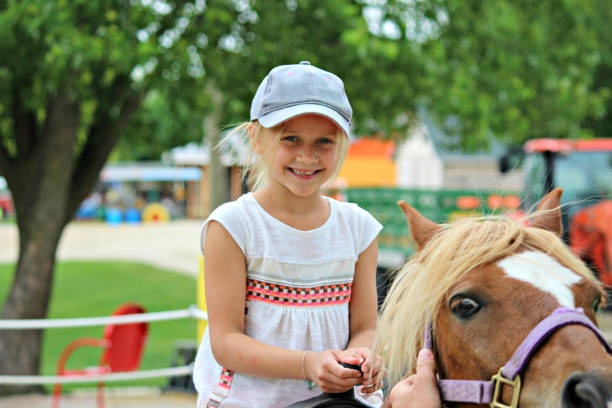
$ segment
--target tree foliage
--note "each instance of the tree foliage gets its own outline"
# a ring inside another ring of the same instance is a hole
[[[366,133],[383,130],[390,130],[405,125],[406,121],[398,122],[397,118],[414,109],[422,71],[416,49],[411,43],[373,34],[363,14],[368,5],[357,1],[335,0],[304,0],[300,1],[234,1],[238,15],[232,18],[227,11],[203,14],[203,26],[219,25],[218,21],[231,22],[231,30],[217,36],[217,41],[213,43],[207,30],[199,38],[207,38],[197,44],[197,60],[204,77],[214,78],[214,82],[224,95],[222,125],[228,126],[248,119],[251,99],[259,83],[272,67],[282,64],[292,64],[305,60],[339,75],[343,80],[355,113],[354,129],[356,133]],[[145,142],[147,137],[158,137],[181,144],[188,139],[197,140],[202,136],[193,119],[199,118],[206,109],[206,93],[204,84],[178,88],[181,95],[176,95],[177,87],[168,88],[164,83],[163,97],[144,105],[118,146],[124,158],[134,153],[133,142],[137,140],[136,146],[150,152],[147,158],[153,158],[159,151]],[[173,105],[189,99],[184,109],[178,112]],[[168,131],[172,128],[174,133],[172,139]]]
[[[423,102],[452,133],[458,135],[459,144],[466,149],[476,149],[486,145],[494,137],[507,144],[519,144],[533,137],[573,138],[605,135],[596,123],[604,118],[610,103],[610,29],[609,21],[611,10],[609,2],[596,0],[582,1],[566,0],[562,1],[496,0],[483,2],[434,0],[421,5],[419,23],[431,29],[421,39],[424,63],[427,67],[427,95],[423,95]]]
[[[376,132],[388,136],[408,125],[418,108],[426,108],[454,137],[449,140],[457,147],[469,150],[483,149],[494,138],[506,144],[520,144],[533,137],[560,137],[565,138],[610,136],[612,127],[611,36],[612,6],[605,0],[527,1],[494,0],[485,2],[437,0],[408,2],[404,0],[370,1],[250,1],[234,2],[238,13],[230,31],[218,36],[220,46],[211,51],[211,42],[197,49],[206,71],[213,71],[226,98],[223,123],[229,125],[247,118],[250,99],[259,81],[273,65],[305,59],[338,73],[344,79],[355,110],[355,133],[360,134]],[[183,115],[193,118],[185,108],[182,113],[167,109],[168,115],[159,115],[158,105],[140,111],[146,118],[136,119],[147,126],[128,131],[120,143],[121,150],[133,155],[132,141],[157,135],[151,128],[159,129],[162,142],[148,157],[153,157],[172,140],[180,143],[188,139],[197,139],[200,129]],[[230,20],[226,11],[209,18],[214,22]],[[187,107],[195,107],[201,113],[202,107],[190,102]],[[152,148],[151,144],[141,143],[146,150]],[[165,103],[177,99],[166,96]],[[169,138],[169,128],[176,128]]]

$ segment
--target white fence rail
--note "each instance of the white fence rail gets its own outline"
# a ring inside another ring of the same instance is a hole
[[[186,309],[171,311],[132,314],[128,315],[81,318],[51,319],[12,319],[0,320],[0,330],[15,330],[99,326],[111,324],[119,325],[123,324],[192,318],[203,320],[207,320],[207,313],[193,305]],[[8,375],[0,375],[0,384],[55,384],[78,383],[113,382],[162,377],[172,377],[190,375],[193,371],[193,364],[182,366],[138,371],[97,374],[54,376]]]

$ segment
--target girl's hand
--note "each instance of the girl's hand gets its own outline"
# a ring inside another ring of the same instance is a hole
[[[304,359],[304,371],[308,380],[313,381],[323,392],[330,393],[337,393],[346,391],[362,382],[361,375],[358,371],[343,367],[340,362],[351,364],[361,364],[363,361],[360,356],[347,351],[337,350],[326,350],[321,352],[308,352]]]
[[[353,348],[346,350],[346,351],[358,356],[362,359],[361,367],[362,377],[361,385],[364,387],[360,389],[360,393],[369,394],[376,391],[382,387],[382,383],[385,373],[383,367],[383,358],[374,353],[367,347],[361,347],[359,348]],[[346,361],[340,361],[346,363]]]
[[[435,363],[432,352],[429,350],[424,349],[419,352],[416,371],[416,374],[408,377],[395,385],[392,389],[382,408],[440,408],[441,403],[435,372]]]

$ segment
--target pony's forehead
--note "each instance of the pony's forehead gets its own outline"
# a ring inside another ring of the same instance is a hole
[[[581,275],[564,266],[552,257],[542,252],[534,251],[527,251],[509,256],[496,263],[509,277],[528,283],[541,290],[550,294],[557,299],[559,305],[571,308],[575,308],[575,300],[571,287],[583,279]]]

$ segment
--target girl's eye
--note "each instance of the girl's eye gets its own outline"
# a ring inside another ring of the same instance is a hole
[[[285,136],[281,139],[288,142],[297,142],[298,140],[297,136]]]
[[[320,140],[319,138],[319,143],[324,144],[333,144],[334,142],[335,141],[329,138],[321,138]]]

